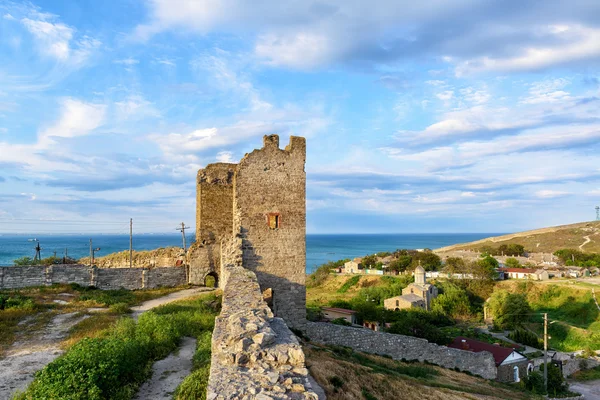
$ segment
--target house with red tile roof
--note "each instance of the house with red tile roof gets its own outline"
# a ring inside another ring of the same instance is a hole
[[[460,336],[455,338],[448,347],[475,352],[481,352],[486,351],[492,354],[494,358],[498,372],[496,380],[503,382],[520,382],[521,379],[529,374],[533,369],[533,364],[522,354],[518,352],[515,348],[505,347],[495,344],[491,344]]]

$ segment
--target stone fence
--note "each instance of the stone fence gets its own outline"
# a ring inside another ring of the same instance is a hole
[[[296,337],[281,318],[275,318],[264,300],[255,273],[241,266],[241,239],[236,238],[222,245],[221,276],[221,285],[223,289],[222,312],[216,319],[212,339],[211,369],[207,392],[207,400],[244,399],[318,399],[308,379],[308,371],[305,366],[304,354]]]
[[[488,352],[475,353],[433,344],[424,339],[394,334],[373,331],[368,329],[351,327],[327,323],[308,322],[305,328],[305,333],[310,340],[323,344],[330,345],[346,346],[358,351],[374,354],[391,356],[395,360],[413,360],[424,361],[447,368],[469,372],[487,379],[495,379],[497,375],[497,370],[493,356]]]
[[[186,267],[162,267],[149,269],[145,268],[114,268],[106,269],[81,265],[65,264],[67,265],[27,266],[0,267],[0,289],[16,289],[34,286],[49,286],[53,284],[65,284],[74,283],[84,286],[92,286],[105,290],[122,288],[132,290],[158,287],[163,286],[177,286],[187,284]]]

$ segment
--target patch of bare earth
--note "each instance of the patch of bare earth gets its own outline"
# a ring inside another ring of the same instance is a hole
[[[44,313],[48,316],[52,316],[48,324],[40,329],[23,329],[28,333],[18,336],[17,340],[7,352],[5,358],[0,361],[0,400],[10,399],[16,390],[24,390],[33,379],[35,373],[64,352],[59,347],[60,341],[66,337],[70,328],[87,318],[88,316],[77,313],[59,314],[54,316],[50,313]],[[35,318],[29,318],[20,323],[25,326],[36,324]]]
[[[171,398],[177,387],[183,380],[186,376],[190,374],[192,369],[192,359],[195,352],[197,340],[195,338],[185,337],[182,341],[181,345],[178,350],[172,353],[165,358],[154,363],[152,370],[152,377],[142,385],[135,398],[137,400],[154,400]]]

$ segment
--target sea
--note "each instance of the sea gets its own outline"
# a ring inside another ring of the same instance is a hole
[[[433,234],[421,233],[419,234],[307,234],[307,273],[311,273],[316,267],[330,261],[364,256],[368,254],[399,249],[434,249],[455,244],[469,242],[492,236],[497,236],[504,233],[437,233]],[[96,257],[129,249],[129,235],[109,235],[95,234],[91,237],[87,235],[47,235],[33,236],[0,234],[0,266],[12,266],[14,260],[26,256],[34,258],[36,245],[35,238],[40,242],[42,258],[54,255],[61,257],[67,252],[68,256],[76,259],[89,256],[90,238],[94,248],[100,248],[96,253]],[[133,236],[133,249],[138,250],[150,250],[162,247],[182,246],[182,236],[169,234],[139,234]],[[187,246],[194,241],[194,236],[186,237]]]

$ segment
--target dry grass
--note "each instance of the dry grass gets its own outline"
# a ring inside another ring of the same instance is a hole
[[[586,252],[600,252],[600,221],[587,222],[553,227],[546,228],[489,238],[464,244],[455,245],[437,249],[436,252],[443,252],[461,250],[477,249],[485,245],[495,247],[497,247],[502,244],[520,244],[524,246],[526,250],[537,252],[552,253],[560,249],[567,248],[578,249],[585,241],[584,237],[589,236],[591,241],[581,249]]]
[[[380,276],[367,276],[369,275],[360,276],[360,279],[357,284],[351,287],[344,293],[339,293],[337,292],[347,280],[356,275],[330,275],[322,284],[316,287],[307,288],[307,306],[321,306],[328,305],[331,301],[340,300],[350,300],[357,295],[361,288],[385,285],[386,283],[382,281]]]
[[[122,315],[112,310],[105,304],[96,300],[79,300],[85,293],[69,285],[55,285],[47,287],[36,287],[5,291],[0,291],[0,294],[9,295],[20,295],[30,298],[36,306],[31,309],[12,309],[0,310],[0,357],[4,356],[5,352],[13,345],[16,340],[23,341],[31,337],[45,328],[53,317],[59,314],[78,312],[86,313],[88,308],[106,308],[104,312],[97,313],[73,327],[67,339],[61,345],[65,347],[69,347],[84,337],[98,336],[99,332],[108,327]],[[129,307],[187,288],[187,286],[171,288],[161,288],[145,290],[132,291],[127,303]],[[57,304],[55,300],[66,301],[68,304]],[[100,294],[108,292],[97,291]]]
[[[307,365],[312,375],[325,391],[328,399],[333,400],[362,400],[367,399],[390,400],[404,399],[409,400],[414,400],[494,399],[527,399],[532,397],[517,388],[445,369],[417,363],[403,363],[382,357],[369,355],[361,355],[367,359],[369,365],[361,365],[354,360],[335,353],[326,347],[305,346]],[[399,366],[419,366],[435,370],[438,374],[425,378],[414,378],[394,372],[394,368]]]

